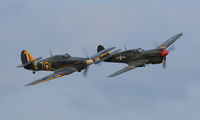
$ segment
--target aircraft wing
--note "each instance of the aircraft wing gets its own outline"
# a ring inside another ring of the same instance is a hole
[[[74,68],[64,68],[64,69],[57,71],[56,71],[52,74],[49,75],[37,80],[30,83],[24,86],[26,86],[33,85],[48,81],[59,77],[63,77],[62,76],[71,74],[77,70]]]
[[[122,49],[117,49],[119,50],[116,50],[104,57],[102,57],[97,61],[94,63],[97,64],[108,59],[112,57],[118,53],[120,53],[118,52]]]
[[[184,34],[182,33],[180,33],[176,35],[167,40],[167,41],[156,47],[156,49],[162,48],[166,49],[167,48],[172,44],[179,38]]]
[[[90,58],[92,59],[96,62],[95,63],[101,59],[99,58],[101,58],[107,55],[113,50],[115,49],[115,47],[112,47],[105,49],[99,52]]]
[[[134,66],[130,66],[130,65],[126,67],[108,76],[109,77],[113,77],[119,75],[132,69],[137,68]]]
[[[107,77],[113,77],[121,74],[128,71],[136,68],[140,66],[145,64],[146,61],[144,60],[137,60],[139,61],[134,61],[130,63],[129,64],[128,66],[114,73]]]

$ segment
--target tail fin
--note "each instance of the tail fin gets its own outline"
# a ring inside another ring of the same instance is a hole
[[[25,50],[24,49],[21,53],[21,58],[22,64],[26,64],[35,60],[35,58],[33,58],[31,54]]]
[[[100,57],[100,61],[96,62],[96,64],[102,61],[107,62],[109,62],[109,59],[114,55],[120,52],[121,49],[118,49],[116,50],[111,53],[110,52],[105,55],[106,56]],[[100,44],[97,48],[97,51],[98,53],[106,49],[101,45]],[[114,46],[114,48],[115,48],[115,47]]]
[[[101,45],[98,45],[97,49],[97,53],[101,52],[102,51],[106,49]],[[102,62],[103,60],[104,62],[107,58],[108,57],[110,56],[110,53],[106,53],[108,54],[100,58]],[[98,63],[98,62],[97,61],[97,63]],[[99,61],[99,62],[100,62],[100,61]]]
[[[97,52],[99,52],[103,50],[105,50],[105,48],[101,45],[100,44],[97,48]]]
[[[26,50],[22,50],[24,51],[21,51],[21,58],[22,64],[17,66],[17,68],[23,67],[30,70],[35,70],[33,68],[33,64],[34,62],[42,59],[42,57],[36,58],[36,59],[32,57],[32,55],[28,52]]]

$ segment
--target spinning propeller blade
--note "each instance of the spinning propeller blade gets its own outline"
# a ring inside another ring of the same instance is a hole
[[[86,68],[83,72],[83,76],[86,77],[87,77],[88,72],[89,68],[89,66],[87,67]]]
[[[163,61],[162,68],[165,69],[167,68],[166,61],[166,57],[164,57]]]
[[[173,45],[171,46],[167,49],[169,52],[176,50],[174,49],[176,49],[174,45]]]

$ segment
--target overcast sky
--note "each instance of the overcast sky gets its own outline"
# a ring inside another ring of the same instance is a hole
[[[200,57],[199,53],[200,17],[199,13],[200,9],[200,2],[196,0],[153,0],[149,1],[145,0],[78,0],[0,0],[0,42],[1,60],[0,67],[0,120],[89,120],[186,120],[190,119],[195,120],[200,120],[200,76],[199,66]],[[78,56],[85,57],[83,48],[87,48],[89,55],[95,54],[97,45],[101,44],[107,47],[115,46],[124,49],[124,45],[128,49],[137,48],[152,49],[156,43],[162,43],[170,37],[181,32],[185,34],[175,44],[176,50],[167,56],[167,69],[162,69],[160,65],[151,65],[145,68],[139,68],[128,72],[116,77],[107,79],[107,76],[127,65],[123,64],[105,63],[101,65],[91,65],[87,78],[83,77],[82,73],[76,73],[44,83],[33,86],[26,87],[23,85],[49,74],[49,72],[38,72],[34,75],[29,71],[22,69],[17,69],[16,66],[21,64],[20,55],[21,50],[26,49],[35,57],[50,57],[49,50],[51,49],[53,54],[62,54],[66,52],[74,56]]]

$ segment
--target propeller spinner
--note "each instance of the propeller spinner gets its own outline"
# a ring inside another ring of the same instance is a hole
[[[161,49],[163,50],[160,52],[160,54],[163,58],[163,63],[162,68],[164,68],[165,70],[166,66],[166,57],[169,53],[169,51],[165,49]]]

